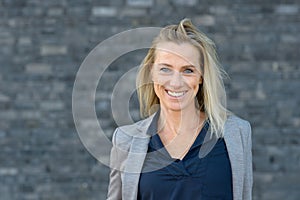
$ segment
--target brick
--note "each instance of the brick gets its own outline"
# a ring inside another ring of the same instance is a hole
[[[68,51],[67,46],[57,45],[42,45],[40,49],[40,54],[43,56],[60,55],[66,55]]]
[[[137,8],[127,7],[121,10],[123,11],[120,12],[120,16],[131,17],[140,17],[144,16],[147,11],[146,10],[142,8]]]
[[[101,7],[93,7],[92,10],[92,15],[96,17],[113,17],[117,16],[118,11],[117,10],[115,7],[105,7],[99,6]]]
[[[14,176],[18,174],[18,169],[16,168],[2,168],[4,167],[0,168],[0,176]]]
[[[42,114],[38,111],[30,110],[25,111],[27,110],[23,111],[20,111],[19,116],[24,119],[40,119],[41,115]]]
[[[200,15],[202,16],[197,16],[193,17],[193,22],[198,25],[201,26],[214,26],[215,24],[215,17],[214,17],[211,15]]]
[[[17,111],[13,110],[7,110],[4,112],[0,112],[0,119],[4,119],[9,121],[17,119],[18,117]]]
[[[48,75],[52,73],[52,67],[50,65],[42,63],[30,63],[25,66],[25,71],[30,74],[39,74]]]
[[[42,110],[46,110],[53,111],[60,110],[64,109],[64,105],[63,102],[57,101],[44,101],[40,103],[40,106]]]
[[[29,18],[29,16],[40,17],[43,13],[43,9],[39,7],[25,7],[22,9],[22,13],[24,16],[28,16]]]
[[[299,7],[298,5],[286,4],[281,4],[283,5],[279,5],[275,7],[275,11],[277,14],[292,15],[297,14],[299,11]]]
[[[174,3],[178,5],[189,6],[195,6],[197,4],[197,0],[174,0]]]
[[[211,6],[209,9],[209,10],[212,14],[219,15],[225,15],[229,13],[229,9],[225,6],[221,5],[217,6]]]
[[[127,5],[131,6],[146,7],[151,7],[153,4],[153,0],[126,0],[127,4]]]
[[[18,40],[18,45],[23,46],[28,46],[32,44],[32,41],[30,37],[25,37],[27,36],[23,37],[21,36]]]
[[[300,41],[299,37],[296,36],[291,34],[282,34],[281,37],[281,41],[285,43],[298,43],[296,42],[300,43]]]
[[[48,15],[54,17],[62,16],[64,13],[64,9],[59,7],[55,8],[50,8],[47,12]]]

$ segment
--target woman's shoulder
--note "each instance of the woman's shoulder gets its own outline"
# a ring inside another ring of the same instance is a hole
[[[233,114],[229,115],[231,116],[228,116],[225,126],[227,126],[227,128],[236,130],[236,128],[238,129],[241,136],[246,139],[251,137],[251,127],[250,122],[237,116]]]
[[[120,143],[132,140],[133,137],[148,137],[148,135],[146,133],[149,126],[153,118],[153,115],[145,119],[140,120],[134,123],[127,125],[120,126],[115,129],[115,131],[113,135],[113,140],[114,140],[118,143]]]
[[[227,121],[228,122],[232,122],[238,125],[240,129],[241,128],[246,128],[250,127],[250,125],[249,121],[246,120],[241,118],[238,116],[234,114],[232,114],[228,116]]]

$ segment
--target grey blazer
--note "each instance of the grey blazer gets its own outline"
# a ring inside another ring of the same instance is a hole
[[[147,153],[148,145],[150,137],[146,133],[153,118],[153,114],[151,117],[130,125],[120,127],[115,130],[112,141],[113,145],[110,159],[111,167],[109,187],[108,189],[107,200],[136,200],[137,198],[139,179],[145,157]],[[228,118],[225,124],[224,139],[227,147],[232,170],[233,192],[234,200],[252,200],[252,191],[253,177],[252,173],[251,128],[248,122],[232,115],[228,117]]]

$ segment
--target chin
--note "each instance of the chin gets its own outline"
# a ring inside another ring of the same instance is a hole
[[[163,107],[167,110],[172,111],[176,112],[174,111],[178,112],[182,111],[188,106],[186,105],[163,105]]]

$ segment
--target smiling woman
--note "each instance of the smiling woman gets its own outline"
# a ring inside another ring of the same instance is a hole
[[[170,25],[164,28],[158,36],[153,40],[153,44],[143,62],[137,78],[137,86],[140,103],[140,111],[142,116],[147,117],[157,111],[157,104],[160,104],[160,100],[154,90],[152,77],[151,75],[154,69],[155,64],[163,63],[168,65],[168,62],[172,62],[178,65],[177,60],[182,63],[181,67],[186,65],[193,66],[201,75],[200,85],[196,95],[196,104],[197,108],[206,114],[210,121],[210,125],[213,133],[218,137],[223,137],[224,129],[223,131],[224,125],[228,115],[228,111],[226,108],[226,95],[222,79],[225,74],[218,61],[215,49],[214,42],[203,33],[196,29],[190,20],[185,19],[178,25]],[[163,56],[164,62],[159,61]],[[174,57],[176,57],[177,61],[173,61]]]
[[[111,152],[111,170],[108,196],[109,200],[123,199],[128,200],[176,200],[194,199],[209,200],[217,199],[230,200],[251,200],[252,181],[251,129],[248,122],[237,117],[226,109],[226,96],[222,78],[224,73],[218,62],[214,44],[208,37],[197,29],[188,19],[184,19],[177,25],[171,25],[163,28],[158,36],[154,39],[151,47],[141,65],[137,78],[137,88],[141,114],[145,119],[130,125],[120,127],[115,130],[112,141],[113,145]]]

